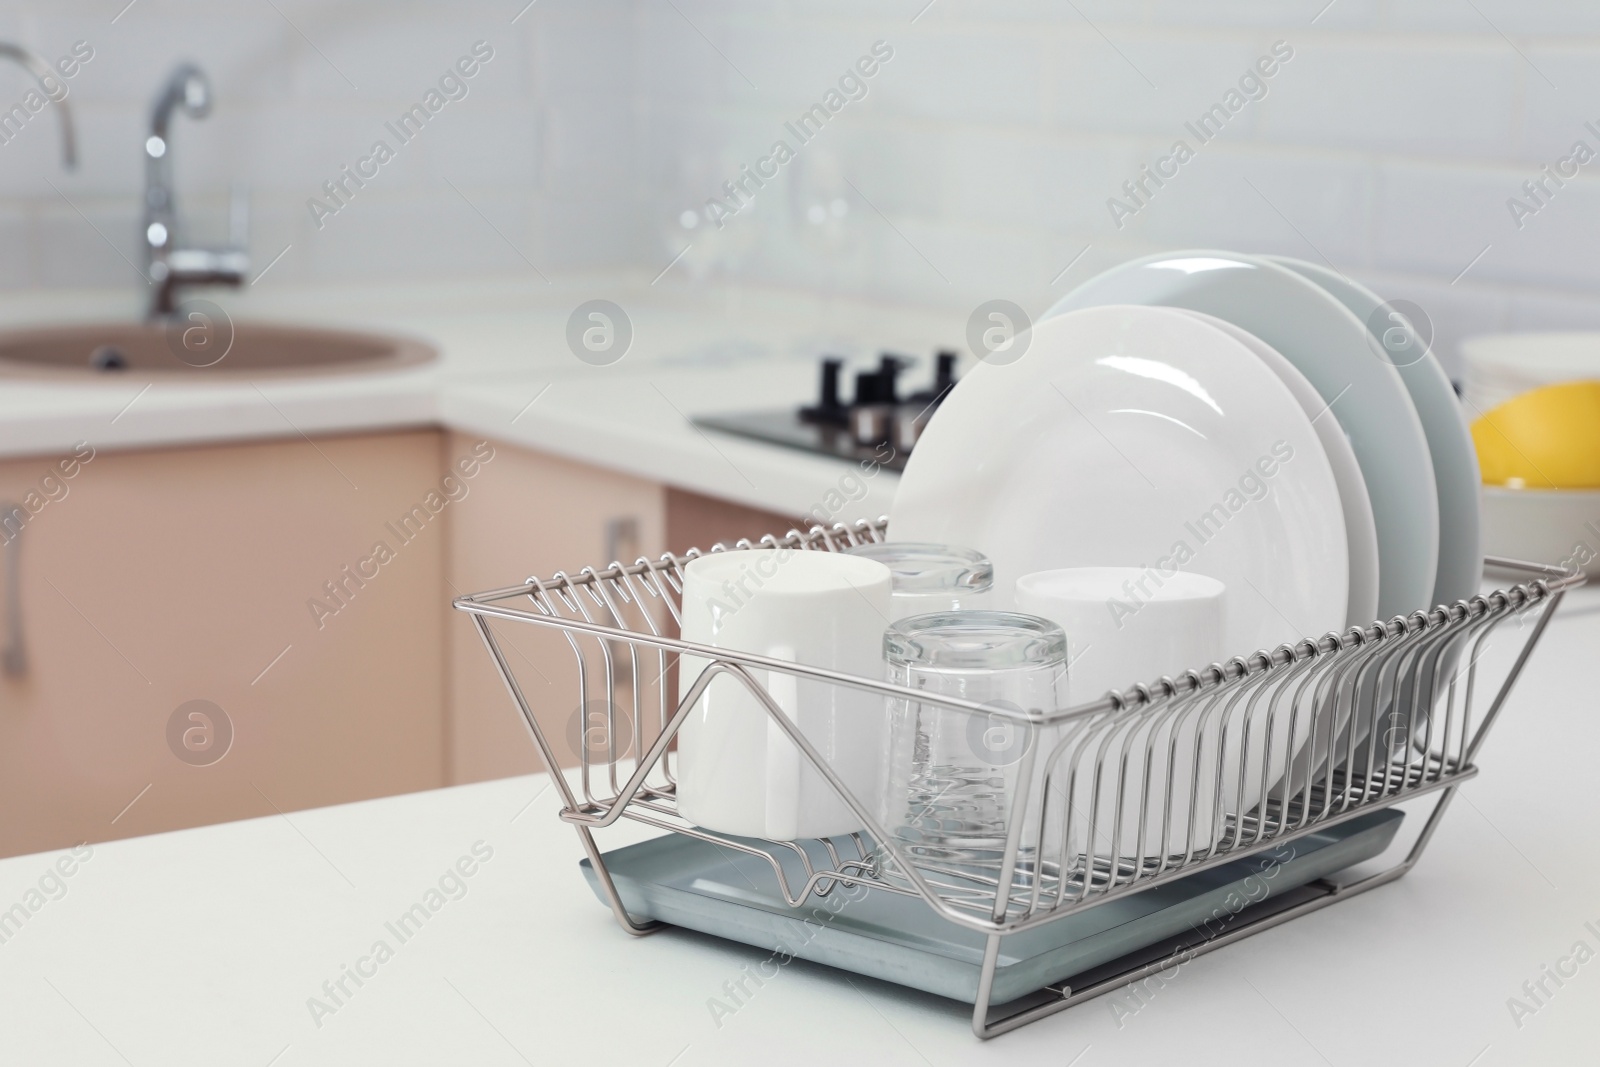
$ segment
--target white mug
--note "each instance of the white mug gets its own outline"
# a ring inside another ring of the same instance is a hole
[[[1166,675],[1176,676],[1186,669],[1203,667],[1227,654],[1222,645],[1226,589],[1218,579],[1182,571],[1166,575],[1150,568],[1114,567],[1079,567],[1036,572],[1017,579],[1015,598],[1019,610],[1047,618],[1061,626],[1068,638],[1069,696],[1074,705]]]
[[[1081,705],[1114,691],[1204,667],[1225,657],[1222,640],[1227,587],[1216,578],[1180,571],[1168,575],[1145,567],[1082,567],[1035,572],[1016,580],[1015,598],[1018,609],[1058,623],[1067,636],[1067,686],[1070,704]],[[1143,748],[1150,740],[1147,727],[1122,733],[1109,723],[1098,728],[1112,741],[1106,750],[1093,743],[1080,750],[1078,782],[1071,801],[1077,810],[1069,850],[1081,855],[1087,845],[1086,822],[1096,819],[1096,851],[1105,854],[1116,829],[1109,824],[1121,781],[1125,805],[1117,851],[1126,858],[1138,849],[1138,799],[1145,788]],[[1164,767],[1169,743],[1175,744],[1169,848],[1186,847],[1196,745],[1201,748],[1200,788],[1196,815],[1209,827],[1218,768],[1215,751],[1220,743],[1216,725],[1197,731],[1198,722],[1190,718],[1175,737],[1163,737],[1155,747],[1156,767]],[[1146,824],[1147,852],[1156,852],[1163,828],[1162,810],[1169,775],[1158,772]],[[1126,756],[1126,778],[1105,774],[1096,808],[1092,772],[1095,753],[1113,768]],[[1238,755],[1236,744],[1223,756],[1223,776],[1238,774]],[[1253,776],[1242,801],[1246,809],[1260,800],[1259,780]],[[1068,767],[1051,767],[1053,783],[1066,781]],[[1209,833],[1196,835],[1203,844]]]
[[[691,561],[684,570],[682,639],[879,680],[883,677],[882,635],[890,616],[891,572],[881,562],[837,553],[791,549],[754,549],[710,554]],[[693,824],[721,833],[781,840],[842,835],[862,830],[862,823],[739,679],[727,675],[713,679],[677,734],[677,800],[679,813]],[[858,800],[870,809],[881,777],[886,733],[886,703],[881,696],[782,672],[752,669],[751,673]],[[679,700],[686,696],[710,661],[684,654],[680,663]]]

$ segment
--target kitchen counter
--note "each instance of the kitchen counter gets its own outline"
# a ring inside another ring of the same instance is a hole
[[[883,347],[923,355],[960,342],[965,325],[959,316],[913,308],[763,289],[702,292],[637,278],[606,275],[563,282],[484,280],[424,285],[194,292],[223,306],[243,329],[251,319],[412,334],[437,344],[442,358],[430,367],[383,373],[248,380],[179,381],[122,376],[78,382],[16,376],[0,378],[0,457],[61,454],[83,439],[98,449],[165,447],[436,425],[519,444],[754,507],[801,515],[820,502],[853,467],[846,463],[696,429],[688,417],[719,411],[793,407],[814,397],[817,356],[832,351],[865,362]],[[0,327],[135,317],[138,309],[131,292],[46,292],[0,296]],[[588,367],[567,348],[564,328],[573,307],[599,295],[621,304],[631,317],[635,340],[623,360],[609,367]],[[887,513],[897,475],[871,477],[854,517]],[[913,372],[917,388],[931,371],[924,365]]]
[[[706,1003],[762,953],[677,930],[638,940],[625,935],[590,894],[576,867],[581,851],[544,776],[524,777],[203,828],[0,861],[0,911],[23,902],[32,915],[2,928],[0,994],[7,1009],[0,1050],[6,1062],[98,1064],[614,1064],[634,1067],[869,1062],[889,1065],[1179,1063],[1485,1065],[1591,1063],[1600,1032],[1600,853],[1600,813],[1592,794],[1600,725],[1582,670],[1600,641],[1600,589],[1571,593],[1478,759],[1483,775],[1465,785],[1420,863],[1405,879],[1196,960],[1140,1006],[1104,997],[986,1044],[974,1041],[963,1006],[795,961],[718,1026]],[[431,911],[403,932],[392,927],[416,903]],[[602,849],[628,842],[635,829],[603,831]],[[1523,984],[1543,981],[1548,995],[1532,1001]],[[227,760],[196,773],[229,773]],[[1512,1016],[1513,996],[1533,1009]],[[1414,809],[1402,840],[1421,824]],[[1566,972],[1558,987],[1544,968]]]

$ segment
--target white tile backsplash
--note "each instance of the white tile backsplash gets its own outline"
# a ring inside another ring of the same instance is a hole
[[[1209,147],[1190,162],[1127,228],[1144,240],[1163,247],[1244,248],[1332,264],[1343,271],[1368,265],[1368,235],[1364,226],[1350,225],[1348,220],[1367,218],[1374,195],[1373,167],[1363,159],[1283,151],[1247,144],[1220,143]]]
[[[71,205],[61,201],[40,203],[34,210],[33,272],[34,284],[53,287],[84,288],[144,285],[141,260],[137,257],[135,228],[129,221],[136,202],[73,196]]]
[[[380,194],[355,202],[307,244],[314,249],[313,278],[322,282],[363,275],[375,279],[427,278],[445,279],[484,271],[529,272],[524,256],[532,246],[531,206],[525,198],[464,191],[458,195],[447,187],[424,203],[410,197]]]
[[[1263,135],[1277,142],[1389,152],[1420,152],[1442,156],[1476,158],[1502,151],[1510,143],[1518,112],[1520,60],[1502,41],[1401,39],[1389,40],[1326,40],[1300,35],[1292,43],[1297,53],[1276,80],[1274,96],[1263,102]]]
[[[1600,33],[1600,9],[1588,0],[1471,0],[1387,0],[1387,9],[1382,25],[1388,28],[1411,30],[1478,33],[1492,30],[1515,39],[1536,35],[1558,36]]]
[[[1563,322],[1600,314],[1600,273],[1586,247],[1599,168],[1574,180],[1519,232],[1504,203],[1527,177],[1571,148],[1600,83],[1600,25],[1586,6],[1560,2],[1376,0],[1238,0],[1201,4],[1169,0],[1115,0],[1067,5],[1036,0],[942,0],[934,5],[791,2],[762,17],[718,3],[678,0],[679,13],[641,4],[641,26],[687,20],[716,42],[738,42],[738,64],[762,90],[702,78],[691,91],[640,83],[638,122],[685,131],[643,139],[645,173],[674,175],[675,196],[651,198],[646,210],[663,226],[681,206],[685,158],[717,160],[717,147],[731,150],[705,196],[736,168],[762,115],[774,129],[792,116],[793,103],[825,92],[836,69],[878,38],[896,49],[863,102],[843,110],[730,228],[743,227],[754,251],[725,257],[713,272],[798,284],[864,286],[871,292],[947,305],[1008,295],[1031,308],[1112,262],[1166,247],[1224,246],[1325,260],[1429,307],[1448,364],[1459,336],[1528,320],[1542,307],[1559,305]],[[1281,40],[1295,53],[1204,145],[1187,126],[1239,85],[1239,77]],[[1106,204],[1181,139],[1198,151],[1119,228]],[[852,209],[825,240],[804,225],[818,171],[849,180]],[[641,33],[636,46],[641,71],[668,72],[697,47],[679,33]],[[1059,271],[1087,246],[1084,258],[1054,284]],[[1453,281],[1486,245],[1491,249],[1453,286]]]
[[[112,24],[102,2],[35,0],[0,12],[0,36],[18,37],[53,59],[83,39],[96,54],[70,84],[84,166],[76,175],[59,171],[54,117],[45,112],[0,151],[0,287],[129,283],[142,175],[139,152],[146,106],[172,63],[190,57],[210,71],[218,99],[204,123],[179,118],[174,134],[180,199],[196,230],[219,234],[230,185],[250,190],[257,266],[293,244],[263,284],[488,273],[630,268],[656,273],[687,245],[672,285],[735,277],[954,306],[1006,295],[1034,311],[1110,262],[1168,247],[1218,245],[1324,259],[1428,309],[1445,344],[1475,330],[1600,322],[1600,267],[1590,237],[1600,226],[1600,162],[1569,181],[1517,229],[1505,201],[1581,138],[1600,148],[1583,121],[1600,118],[1600,8],[1583,0],[1075,0],[538,0],[289,0],[222,8],[210,0],[142,0]],[[479,38],[492,42],[495,58],[320,231],[306,206],[325,181],[357,158]],[[807,144],[785,129],[879,40],[894,54]],[[1226,96],[1275,41],[1288,41],[1295,55],[1203,145],[1186,126]],[[782,138],[797,152],[722,228],[705,221],[705,203]],[[1118,226],[1106,203],[1182,139],[1197,153]],[[28,89],[27,78],[0,67],[0,106]]]
[[[1469,271],[1475,282],[1490,278],[1515,281],[1505,277],[1505,249],[1527,236],[1514,228],[1504,204],[1523,176],[1521,170],[1507,167],[1470,167],[1438,161],[1392,160],[1381,165],[1374,262],[1379,267],[1441,276],[1448,282],[1467,268],[1486,247],[1490,249]]]
[[[15,37],[53,60],[79,40],[90,41],[95,55],[68,84],[79,134],[81,168],[71,175],[60,170],[55,117],[45,110],[10,144],[0,144],[0,225],[25,237],[3,243],[0,286],[134,284],[138,276],[104,241],[96,228],[138,263],[134,240],[144,179],[141,153],[149,103],[175,62],[192,59],[208,72],[216,95],[211,115],[200,122],[177,116],[171,133],[180,213],[195,234],[223,240],[229,189],[246,189],[252,205],[251,250],[257,271],[288,244],[294,247],[261,284],[530,271],[521,256],[545,265],[631,266],[618,241],[539,247],[545,197],[608,201],[627,167],[595,151],[545,143],[552,113],[594,145],[631,145],[633,4],[541,0],[513,23],[522,3],[480,1],[387,3],[380,0],[223,5],[192,0],[141,0],[112,23],[103,3],[63,0],[0,16],[0,37]],[[385,126],[421,100],[482,39],[494,56],[404,145]],[[396,155],[319,231],[307,202],[383,138]],[[537,54],[548,25],[548,55],[559,55],[569,87],[559,93],[535,75]],[[9,65],[0,67],[0,106],[28,90],[29,78]],[[476,204],[523,252],[515,252],[462,198]],[[608,45],[621,58],[583,83]]]
[[[1270,46],[1272,35],[1255,33],[1252,40],[1206,33],[1182,34],[1167,28],[1143,31],[1118,29],[1104,37],[1087,27],[1069,28],[1052,42],[1047,52],[1051,74],[1051,106],[1054,123],[1065,130],[1154,135],[1165,139],[1184,135],[1183,122],[1196,120],[1220,99]],[[1227,123],[1232,136],[1246,135],[1258,119],[1259,104],[1251,104]],[[1265,82],[1269,97],[1280,75],[1276,74]]]
[[[894,53],[872,78],[879,105],[909,119],[940,123],[972,122],[1034,126],[1042,120],[1044,59],[1035,37],[981,25],[903,33],[897,28],[878,33],[866,25],[852,33],[847,30],[838,33],[840,61],[834,65],[840,72],[867,53],[876,41],[882,40]],[[837,75],[829,68],[829,78],[815,87],[819,96],[829,88]]]
[[[0,247],[6,250],[6,254],[0,256],[0,285],[9,288],[21,288],[34,284],[32,247],[34,242],[34,227],[28,211],[12,208],[0,208]]]

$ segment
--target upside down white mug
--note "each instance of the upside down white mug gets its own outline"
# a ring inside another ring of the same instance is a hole
[[[837,553],[788,549],[755,549],[712,554],[692,560],[684,570],[682,639],[875,679],[883,678],[882,635],[890,616],[891,571],[881,562]],[[679,813],[692,823],[715,832],[780,840],[841,835],[863,829],[858,818],[739,679],[725,674],[713,680],[692,709],[677,736],[677,798]],[[848,789],[870,810],[883,769],[886,706],[883,697],[771,669],[750,671]],[[680,663],[679,700],[686,696],[711,661],[684,654]]]
[[[1100,566],[1058,569],[1027,574],[1015,582],[1015,597],[1018,608],[1057,623],[1067,635],[1067,686],[1071,705],[1082,705],[1117,690],[1203,667],[1223,657],[1222,636],[1227,600],[1225,584],[1214,578],[1181,571],[1166,575],[1146,568]],[[1117,851],[1126,857],[1138,849],[1138,799],[1145,789],[1142,746],[1150,740],[1148,731],[1119,732],[1108,720],[1077,758],[1079,773],[1071,802],[1076,814],[1069,852],[1086,849],[1086,821],[1095,819],[1096,850],[1107,852],[1115,831],[1106,813],[1114,811],[1120,785],[1125,806]],[[1186,728],[1156,739],[1156,767],[1165,766],[1169,742],[1176,750],[1171,770],[1170,847],[1182,849],[1186,844],[1191,791],[1196,779],[1206,788],[1219,776],[1238,775],[1238,751],[1225,753],[1219,769],[1217,729],[1187,719]],[[1157,773],[1145,830],[1149,842],[1161,842],[1169,774]],[[1210,820],[1212,791],[1202,787],[1196,805],[1199,817]],[[1110,768],[1096,798],[1093,773],[1097,757]],[[1259,785],[1245,788],[1245,808],[1259,800]],[[1067,766],[1056,767],[1053,782],[1066,781]],[[1197,752],[1202,763],[1198,780],[1192,771]]]
[[[1145,568],[1101,566],[1058,569],[1027,574],[1016,581],[1015,598],[1020,610],[1047,618],[1061,626],[1068,638],[1068,684],[1071,703],[1078,704],[1168,674],[1205,666],[1223,656],[1222,638],[1226,601],[1226,586],[1216,578],[1180,571],[1167,575]]]

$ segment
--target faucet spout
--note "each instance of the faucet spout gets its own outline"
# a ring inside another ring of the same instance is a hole
[[[60,79],[43,58],[25,47],[11,42],[0,41],[0,58],[10,59],[32,74],[47,98],[54,105],[58,116],[62,146],[62,161],[65,169],[74,170],[77,164],[77,155],[75,129],[71,109],[66,99],[68,90],[65,83]]]
[[[172,112],[181,106],[191,118],[200,119],[209,115],[212,96],[209,80],[195,64],[185,63],[176,67],[158,94],[152,106],[151,117],[151,135],[163,138],[167,136]]]

